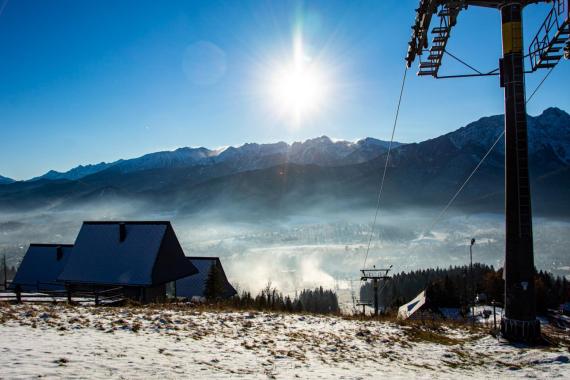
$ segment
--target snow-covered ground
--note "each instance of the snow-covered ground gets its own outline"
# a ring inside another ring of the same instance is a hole
[[[537,348],[514,347],[485,334],[483,330],[468,330],[463,327],[421,326],[304,315],[246,312],[202,311],[188,307],[166,308],[118,308],[54,305],[5,305],[0,305],[0,379],[26,379],[40,376],[46,378],[162,378],[334,378],[357,379],[386,377],[391,378],[496,378],[513,377],[570,378],[570,352],[567,345]]]

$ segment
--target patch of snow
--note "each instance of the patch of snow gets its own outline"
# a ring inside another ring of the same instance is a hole
[[[442,327],[447,341],[414,340],[412,327],[386,322],[348,320],[337,317],[249,312],[198,312],[191,308],[109,308],[26,305],[0,306],[0,333],[2,337],[0,361],[3,378],[30,378],[40,376],[50,378],[232,378],[236,379],[279,378],[375,378],[381,373],[386,378],[494,378],[515,377],[564,378],[570,376],[568,347],[542,349],[512,346],[487,335],[468,331],[459,327]]]

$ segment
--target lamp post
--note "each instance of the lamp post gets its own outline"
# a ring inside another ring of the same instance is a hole
[[[4,253],[3,260],[3,266],[4,284],[4,290],[7,290],[7,269],[6,256]]]
[[[475,316],[474,306],[475,296],[475,292],[473,274],[473,261],[472,248],[475,243],[475,239],[473,238],[471,239],[470,248],[470,272],[471,292],[471,303],[472,315],[473,321]]]

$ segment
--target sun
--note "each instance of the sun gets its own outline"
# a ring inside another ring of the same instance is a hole
[[[310,115],[315,113],[321,109],[325,102],[327,83],[323,71],[318,67],[320,66],[304,53],[300,38],[294,45],[294,60],[289,64],[276,68],[270,81],[271,85],[271,94],[274,103],[279,113],[291,116],[299,123],[302,119]]]
[[[284,111],[300,116],[309,112],[317,110],[323,101],[324,89],[324,84],[318,73],[310,67],[302,67],[294,66],[285,69],[277,73],[273,83],[273,95],[278,106],[282,107]]]

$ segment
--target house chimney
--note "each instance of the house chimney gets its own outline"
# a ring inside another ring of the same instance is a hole
[[[119,241],[122,242],[125,240],[126,236],[126,226],[124,222],[120,222],[122,223],[119,223]]]
[[[63,250],[62,246],[57,246],[56,249],[56,257],[57,261],[60,261],[62,259],[63,255]]]

